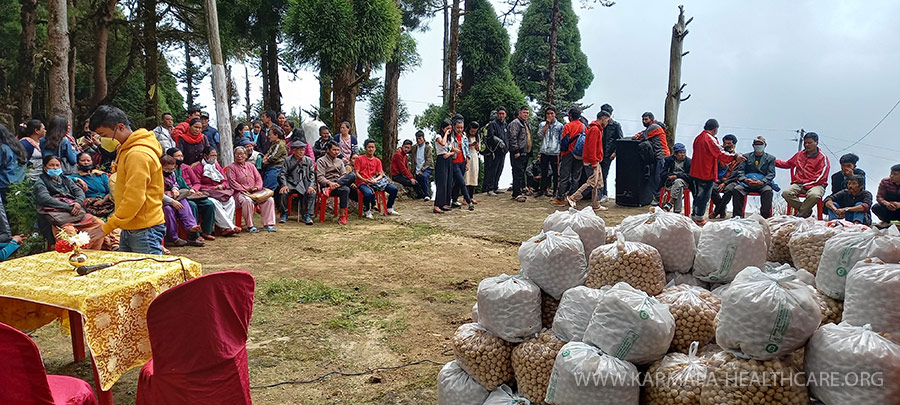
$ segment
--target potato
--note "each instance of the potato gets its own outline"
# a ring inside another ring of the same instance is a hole
[[[670,349],[682,353],[687,353],[693,342],[697,342],[701,345],[707,345],[715,336],[715,318],[721,306],[721,299],[704,288],[685,285],[681,285],[667,288],[656,297],[662,304],[669,304],[669,309],[675,321],[675,332]]]
[[[633,287],[643,291],[650,295],[658,295],[666,285],[666,278],[659,252],[653,247],[643,243],[635,242],[627,242],[620,238],[616,243],[601,246],[594,250],[590,256],[588,276],[585,281],[585,286],[592,288],[598,288],[608,285],[614,285],[619,282],[625,282]]]
[[[695,238],[696,225],[689,218],[679,214],[669,213],[659,210],[653,210],[648,214],[637,215],[625,218],[620,225],[619,229],[628,241],[645,243],[656,248],[659,252],[665,270],[671,272],[686,272],[690,271],[694,261],[694,253],[698,242]]]
[[[842,317],[844,305],[843,301],[836,300],[827,296],[813,287],[809,286],[813,291],[813,296],[818,304],[823,314],[823,318],[820,325],[824,325],[830,323],[838,324],[842,321]]]
[[[542,291],[541,296],[541,311],[542,327],[548,329],[552,327],[553,321],[557,311],[558,305],[559,307],[560,300],[556,299]]]
[[[773,262],[793,264],[789,248],[791,236],[796,229],[798,224],[802,222],[801,228],[805,227],[807,223],[803,218],[789,215],[781,215],[772,217],[767,220],[772,234],[772,240],[767,253],[767,260]]]
[[[512,362],[515,378],[517,382],[519,395],[526,398],[536,405],[546,404],[544,400],[556,356],[565,343],[550,332],[544,332],[537,337],[527,339],[512,350]]]
[[[459,327],[451,340],[453,352],[460,367],[476,381],[488,390],[493,390],[502,384],[513,381],[513,370],[511,362],[511,355],[513,344],[491,334],[479,324],[469,323]]]
[[[698,342],[692,342],[689,354],[677,353],[670,353],[661,359],[653,363],[648,370],[646,377],[646,381],[642,395],[642,403],[658,405],[671,404],[675,405],[679,404],[690,405],[700,404],[701,390],[707,375],[706,359],[696,356]]]
[[[729,352],[723,351],[712,356],[707,363],[710,376],[701,391],[700,404],[707,405],[743,405],[766,404],[788,404],[797,405],[810,403],[805,384],[807,379],[800,371],[800,367],[791,360],[790,356],[763,361],[739,359]]]

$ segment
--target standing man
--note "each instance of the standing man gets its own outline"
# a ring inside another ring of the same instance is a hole
[[[733,191],[738,181],[737,170],[738,162],[733,162],[726,164],[720,162],[718,166],[717,181],[711,195],[711,200],[714,207],[713,218],[725,218],[727,215],[727,205],[731,200],[733,195]],[[735,152],[737,140],[736,136],[732,134],[728,134],[723,137],[723,148],[726,152],[733,153]]]
[[[434,168],[434,155],[433,148],[430,143],[425,140],[425,133],[420,130],[415,133],[415,144],[410,147],[409,162],[410,171],[415,174],[417,193],[417,198],[427,201],[431,201],[431,175]]]
[[[865,189],[866,181],[866,176],[865,172],[857,167],[859,157],[851,152],[840,157],[839,161],[841,168],[839,172],[834,173],[831,177],[832,194],[836,193],[847,188],[847,183],[854,175],[862,177],[862,185]]]
[[[592,202],[592,209],[597,210],[604,211],[608,209],[599,203],[599,191],[603,185],[602,180],[602,170],[600,170],[599,165],[603,158],[602,139],[603,130],[611,118],[608,112],[601,110],[597,115],[597,120],[590,123],[590,126],[586,133],[582,156],[584,175],[586,178],[585,183],[581,186],[571,195],[567,197],[570,205],[574,206],[578,200],[585,198],[584,193],[590,189],[590,198]]]
[[[219,134],[216,128],[209,125],[209,114],[204,112],[201,115],[200,119],[202,127],[202,132],[207,141],[210,146],[218,152],[219,148],[220,142]]]
[[[403,141],[402,146],[396,150],[392,157],[390,171],[391,178],[393,182],[400,184],[405,187],[408,192],[410,188],[417,188],[417,182],[409,168],[408,157],[412,147],[412,141],[407,139]]]
[[[485,158],[485,166],[484,189],[489,196],[495,196],[503,191],[499,189],[499,179],[503,170],[505,156],[507,151],[508,139],[508,125],[505,120],[507,114],[505,108],[501,106],[496,113],[496,118],[488,125],[487,136],[485,140],[486,148],[484,152]]]
[[[719,144],[716,136],[719,126],[716,119],[708,119],[704,126],[704,130],[694,139],[692,163],[690,173],[696,192],[694,198],[691,217],[700,227],[706,223],[705,217],[711,194],[717,174],[717,161],[728,163],[735,161],[740,163],[746,160],[744,156],[725,151]]]
[[[269,139],[269,130],[275,125],[276,113],[272,110],[267,110],[262,117],[262,122],[263,126],[261,130],[260,134],[256,143],[256,150],[263,154],[267,154],[272,144],[272,143]]]
[[[632,139],[644,141],[649,141],[655,157],[655,161],[647,162],[650,170],[650,184],[653,195],[653,205],[658,205],[658,195],[660,175],[666,157],[671,155],[668,145],[665,131],[660,124],[656,121],[652,112],[646,112],[642,114],[642,120],[645,130],[634,135]]]
[[[814,132],[805,133],[803,140],[804,150],[796,153],[793,157],[786,161],[776,160],[776,167],[791,170],[791,185],[783,191],[782,195],[790,206],[797,212],[797,216],[804,217],[810,217],[813,208],[824,195],[830,169],[830,163],[827,157],[818,147],[818,135]],[[807,196],[801,202],[798,197],[801,193]]]
[[[739,217],[744,215],[747,194],[751,192],[759,193],[761,201],[760,214],[765,218],[770,218],[772,214],[772,207],[773,199],[777,186],[773,181],[776,175],[775,164],[775,157],[765,152],[766,142],[765,137],[757,136],[753,142],[753,152],[744,155],[746,160],[743,164],[738,165],[736,169],[738,184],[734,187],[733,198],[733,216]]]
[[[119,251],[149,254],[162,254],[162,241],[165,234],[165,219],[162,207],[162,201],[164,193],[164,183],[160,160],[162,150],[153,133],[143,128],[132,131],[127,117],[123,111],[112,106],[102,105],[90,117],[90,129],[102,137],[114,139],[120,143],[117,158],[116,186],[113,191],[113,198],[115,202],[115,211],[103,226],[90,231],[91,240],[101,239],[117,228],[122,228]]]
[[[620,124],[612,118],[613,114],[613,107],[608,104],[601,105],[601,111],[605,111],[609,113],[610,117],[609,123],[604,127],[602,145],[604,153],[603,159],[600,163],[602,174],[603,185],[601,189],[601,203],[606,203],[608,200],[608,189],[607,178],[612,162],[616,156],[616,141],[623,138],[623,132]]]
[[[196,118],[200,118],[201,113],[198,107],[194,106],[189,108],[186,120],[183,122],[178,124],[171,133],[172,138],[175,143],[183,136],[189,134],[190,130],[190,121]]]
[[[558,186],[559,151],[559,145],[564,126],[556,119],[557,111],[554,107],[550,106],[545,108],[545,114],[546,120],[541,123],[539,131],[542,140],[539,158],[540,166],[540,171],[538,176],[541,180],[536,192],[534,196],[539,197],[545,195],[549,197],[555,196]],[[547,188],[552,184],[552,190]]]
[[[900,164],[896,164],[891,167],[891,171],[889,177],[882,179],[879,185],[876,196],[876,204],[872,207],[872,211],[882,222],[876,225],[881,228],[885,228],[889,226],[891,221],[900,220]]]
[[[554,205],[567,205],[566,198],[578,188],[579,179],[581,171],[582,162],[573,155],[573,151],[577,143],[578,138],[587,131],[587,126],[581,122],[581,111],[576,107],[572,107],[568,113],[569,122],[564,126],[560,141],[559,168],[559,181],[556,198],[552,203]]]
[[[519,202],[526,202],[525,189],[525,171],[531,150],[532,142],[530,130],[527,121],[531,111],[527,105],[521,107],[518,112],[517,118],[510,122],[508,128],[510,161],[512,169],[513,184],[512,185],[512,198]]]
[[[166,151],[171,148],[175,147],[176,144],[171,132],[174,130],[174,117],[168,112],[162,114],[161,120],[161,124],[153,130],[155,136],[161,146],[163,151]]]

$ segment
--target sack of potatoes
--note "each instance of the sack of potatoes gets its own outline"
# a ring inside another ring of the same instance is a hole
[[[624,282],[651,295],[659,294],[666,285],[666,277],[658,250],[644,243],[625,241],[624,237],[620,232],[616,243],[601,246],[594,250],[590,257],[588,274],[584,284],[592,288],[600,288],[607,285],[614,285],[619,282]]]
[[[569,342],[562,347],[556,357],[545,397],[545,403],[560,405],[638,405],[640,392],[640,379],[637,369],[633,364],[606,354],[597,348],[588,344],[579,342]]]
[[[687,353],[672,352],[652,364],[646,373],[644,389],[642,393],[642,403],[649,404],[700,405],[701,391],[707,377],[707,371],[706,360],[698,356],[698,342],[692,342]]]
[[[584,335],[584,342],[595,346],[615,357],[639,365],[652,363],[665,355],[669,348],[675,332],[675,321],[667,305],[660,303],[657,299],[631,287],[626,283],[618,283],[602,295]]]
[[[787,272],[766,272],[754,267],[748,267],[739,273],[734,280],[722,294],[722,305],[717,316],[716,343],[724,349],[739,352],[747,357],[758,360],[768,360],[784,356],[793,352],[803,346],[821,322],[822,314],[818,304],[807,285],[796,280],[796,276]]]
[[[587,265],[582,243],[578,235],[568,226],[563,232],[552,231],[543,232],[522,243],[518,251],[518,257],[522,270],[521,274],[539,286],[542,290],[556,299],[559,299],[565,290],[583,284],[587,274]]]
[[[802,365],[795,364],[790,356],[776,358],[765,361],[742,359],[727,351],[722,351],[711,356],[706,364],[710,374],[701,391],[700,404],[719,405],[789,404],[810,404],[806,386],[806,379],[802,372]]]
[[[610,226],[606,227],[606,235],[605,242],[602,244],[607,244],[614,243],[616,240],[616,235],[618,231],[618,226],[613,226],[609,227]],[[586,251],[587,256],[588,254],[589,256],[591,252]]]
[[[489,391],[476,381],[458,365],[458,361],[454,360],[445,364],[439,373],[437,378],[438,386],[438,405],[482,405],[489,394]]]
[[[704,346],[712,341],[715,336],[715,318],[721,306],[721,299],[702,287],[683,285],[667,287],[662,293],[656,296],[660,303],[669,305],[669,310],[675,320],[675,330],[670,349],[682,353],[688,353],[693,342]]]
[[[508,341],[519,342],[523,338],[538,333],[541,329],[541,291],[539,287],[529,280],[521,276],[511,276],[503,274],[496,277],[486,278],[479,283],[477,294],[478,313],[479,323],[494,334]]]
[[[484,401],[483,405],[530,405],[530,401],[518,395],[507,385],[502,385],[491,392],[487,399]]]
[[[526,339],[523,343],[517,345],[512,351],[512,364],[517,385],[519,395],[529,400],[531,404],[540,405],[547,404],[544,400],[553,366],[558,353],[565,343],[548,330],[535,337]]]
[[[771,217],[767,220],[772,236],[772,240],[767,253],[767,260],[774,262],[792,264],[791,254],[789,249],[791,236],[795,230],[802,229],[816,220],[809,218],[802,218],[791,215],[779,215]]]
[[[874,332],[869,325],[857,326],[842,323],[825,325],[818,329],[810,339],[806,349],[805,371],[810,377],[810,391],[815,398],[827,404],[882,404],[897,403],[900,393],[900,346]],[[822,376],[826,379],[816,378]]]
[[[847,277],[846,291],[844,303],[843,321],[859,327],[869,323],[874,331],[895,334],[900,333],[900,264],[887,264],[876,258],[871,258],[858,263],[850,272]]]
[[[458,365],[479,384],[488,390],[493,390],[502,384],[513,380],[513,371],[511,361],[511,353],[514,345],[490,333],[479,324],[469,323],[459,327],[451,340],[453,352]]]
[[[577,210],[573,208],[563,211],[557,211],[549,215],[545,220],[543,226],[543,232],[555,231],[562,232],[569,228],[576,232],[582,241],[585,254],[588,255],[597,247],[606,243],[606,228],[604,220],[595,214],[592,207],[588,206],[581,210]]]
[[[837,234],[844,232],[860,232],[868,228],[857,224],[854,224],[839,220],[825,222],[811,222],[802,230],[795,230],[792,235],[790,241],[790,250],[794,267],[798,269],[804,269],[815,275],[818,270],[819,262],[822,256],[826,242]]]
[[[813,291],[813,296],[819,305],[823,315],[821,326],[830,323],[839,324],[842,320],[844,301],[836,300],[825,295],[822,292],[811,286],[807,286]]]
[[[650,213],[626,217],[619,226],[619,231],[623,233],[627,241],[640,242],[652,246],[658,250],[665,270],[671,272],[690,272],[694,259],[694,253],[697,243],[694,238],[695,229],[699,229],[694,222],[684,215],[651,209]]]
[[[725,220],[707,223],[703,228],[699,244],[696,251],[693,268],[693,275],[701,280],[716,283],[730,282],[738,272],[749,266],[762,268],[766,261],[767,243],[767,229],[759,222],[752,219],[733,218]]]
[[[541,316],[542,328],[552,328],[553,320],[557,311],[560,300],[554,298],[548,294],[542,291],[541,296]]]
[[[677,285],[688,285],[700,287],[706,289],[710,289],[710,283],[700,280],[694,277],[692,273],[666,272],[666,287]]]
[[[868,258],[877,257],[886,262],[891,263],[900,262],[900,234],[894,226],[887,231],[872,229],[862,232],[847,232],[838,234],[828,240],[825,244],[816,275],[816,286],[829,297],[840,300],[844,298],[846,277],[850,270],[861,260]]]

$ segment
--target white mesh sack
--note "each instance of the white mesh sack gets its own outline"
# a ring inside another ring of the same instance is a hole
[[[790,250],[794,266],[798,269],[804,269],[815,275],[818,270],[818,266],[826,243],[829,239],[842,232],[860,232],[868,228],[862,225],[854,224],[839,220],[825,222],[811,222],[802,230],[796,230],[792,233],[790,241]]]
[[[771,231],[772,241],[769,247],[767,255],[767,260],[780,263],[785,263],[792,264],[791,254],[789,249],[791,236],[795,230],[804,228],[816,220],[812,218],[802,218],[791,215],[779,215],[771,217],[767,220]]]
[[[522,397],[527,398],[532,404],[539,405],[547,404],[544,400],[555,359],[560,349],[565,343],[556,336],[553,332],[548,330],[535,337],[527,339],[512,350],[512,364],[514,371],[518,393]]]
[[[843,323],[825,325],[818,329],[810,339],[806,349],[805,371],[809,377],[810,390],[814,397],[827,404],[884,404],[897,403],[900,393],[900,346],[872,331],[870,325],[856,326]]]
[[[458,362],[456,360],[446,363],[439,373],[437,378],[438,386],[438,405],[482,405],[484,401],[489,395],[489,391],[482,386],[477,382],[459,366]]]
[[[677,285],[688,285],[700,287],[706,289],[710,289],[710,283],[700,280],[694,277],[692,273],[668,272],[666,275],[666,287]]]
[[[721,299],[702,287],[683,285],[667,287],[661,294],[656,296],[660,303],[669,305],[669,310],[675,321],[675,330],[670,349],[682,353],[687,353],[693,342],[702,345],[710,343],[715,336],[715,318],[721,306]]]
[[[479,323],[494,334],[509,341],[518,342],[523,338],[539,332],[541,328],[541,292],[539,287],[524,277],[503,274],[496,277],[486,278],[479,283],[477,293],[478,313]]]
[[[804,405],[810,403],[806,385],[806,378],[802,372],[802,365],[796,363],[792,356],[787,356],[764,361],[742,359],[727,351],[722,351],[707,357],[707,380],[701,390],[700,405],[729,405],[778,404]]]
[[[584,333],[599,302],[605,290],[610,288],[605,286],[604,289],[596,289],[583,286],[579,286],[568,290],[564,293],[556,312],[553,322],[553,330],[560,339],[566,342],[574,341],[579,342],[583,340]]]
[[[872,229],[862,232],[846,232],[838,234],[829,239],[825,244],[816,275],[816,285],[818,289],[828,296],[835,299],[843,299],[847,274],[861,259],[877,257],[888,263],[900,262],[900,234],[895,226],[886,231]]]
[[[503,383],[513,380],[513,369],[511,363],[511,355],[513,344],[493,335],[478,324],[474,323],[462,324],[451,339],[452,349],[459,366],[478,383],[490,391]]]
[[[657,299],[631,287],[626,283],[618,283],[603,294],[596,308],[584,335],[584,342],[594,345],[610,355],[639,365],[651,363],[665,355],[671,344],[675,331],[675,321],[667,305],[660,303]]]
[[[476,301],[475,305],[474,303],[472,309],[472,315],[471,315],[473,323],[477,323],[479,322],[478,315],[478,305]]]
[[[754,267],[749,267],[740,273],[722,295],[722,306],[717,316],[716,342],[724,349],[733,351],[740,356],[760,360],[768,360],[789,354],[803,346],[821,322],[822,314],[818,304],[807,285],[796,280],[795,275],[786,272],[776,273],[768,273]]]
[[[689,272],[694,260],[694,252],[696,245],[694,238],[694,230],[696,225],[687,217],[680,214],[670,213],[660,210],[651,209],[650,213],[632,216],[625,218],[620,225],[619,229],[628,241],[645,243],[657,249],[660,255],[666,271]]]
[[[616,235],[618,231],[618,226],[609,226],[605,228],[606,234],[606,236],[604,244],[614,243],[616,240]],[[589,252],[585,252],[589,255],[591,253]]]
[[[699,345],[696,341],[690,344],[687,354],[675,352],[667,355],[651,365],[645,378],[646,382],[642,394],[642,403],[658,405],[670,404],[677,405],[700,405],[701,390],[707,378],[707,371],[706,360],[697,355]]]
[[[551,231],[543,232],[522,243],[518,251],[518,256],[522,270],[521,274],[536,284],[544,291],[555,299],[559,299],[565,290],[583,284],[587,274],[587,268],[586,259],[582,242],[572,228],[568,227],[563,232]]]
[[[707,223],[703,228],[699,244],[697,248],[693,269],[694,276],[704,281],[719,283],[732,281],[738,272],[749,266],[762,268],[765,264],[767,251],[767,236],[766,231],[758,221],[752,219],[732,218],[727,220]]]
[[[786,263],[783,264],[767,261],[763,270],[768,273],[782,273],[796,275],[797,280],[815,288],[815,276],[809,272],[803,269],[797,269]]]
[[[563,346],[557,355],[553,368],[545,399],[547,403],[559,405],[638,405],[640,392],[640,383],[638,371],[633,364],[605,354],[597,348],[585,343],[571,342]]]
[[[542,291],[541,296],[541,316],[542,328],[551,328],[560,300],[554,298],[546,293],[547,292]]]
[[[856,326],[870,324],[874,331],[897,334],[900,330],[900,264],[884,264],[878,258],[864,260],[857,264],[850,272],[847,277],[846,293],[844,302],[843,321]]]
[[[490,394],[484,402],[483,405],[530,405],[531,403],[529,400],[516,394],[510,387],[504,384],[493,391]]]
[[[588,206],[581,210],[577,210],[572,207],[565,211],[557,211],[549,215],[545,220],[543,226],[543,232],[553,231],[562,232],[568,227],[577,233],[583,244],[585,254],[588,255],[597,247],[606,243],[606,228],[604,220],[595,214],[592,207]]]
[[[666,283],[666,278],[659,252],[651,246],[640,242],[626,242],[623,235],[619,232],[616,243],[600,246],[591,253],[589,263],[589,272],[584,284],[589,287],[598,288],[608,285],[614,285],[619,282],[624,282],[651,295],[655,295],[661,292]]]

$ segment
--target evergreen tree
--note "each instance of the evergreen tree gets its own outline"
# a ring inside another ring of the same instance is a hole
[[[511,57],[510,66],[515,82],[529,99],[545,105],[546,99],[550,46],[551,20],[553,0],[533,0],[525,11],[519,31],[515,51]],[[564,108],[569,107],[582,98],[586,89],[591,83],[594,76],[581,49],[580,33],[577,25],[578,18],[573,9],[571,0],[559,0],[560,21],[557,34],[556,66],[554,90],[555,94],[554,104]]]
[[[383,162],[388,159],[394,151],[392,148],[383,153],[385,146],[383,140],[384,136],[385,118],[384,110],[385,100],[385,87],[379,84],[373,91],[369,98],[368,139],[374,140],[376,144],[376,156],[379,156]],[[397,117],[398,125],[402,125],[409,120],[409,113],[406,104],[399,98],[397,106]]]

